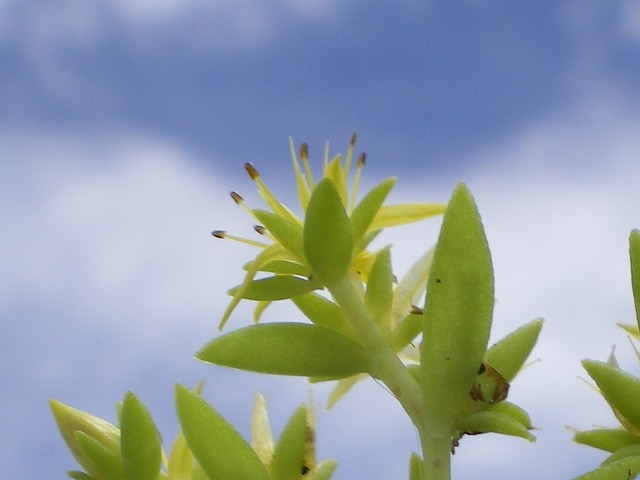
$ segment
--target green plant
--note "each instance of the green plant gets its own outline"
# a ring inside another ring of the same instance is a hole
[[[640,471],[640,402],[640,379],[620,370],[613,351],[608,362],[585,360],[581,363],[589,375],[595,382],[604,399],[609,405],[621,425],[616,428],[600,428],[587,431],[577,431],[574,436],[574,441],[606,451],[610,454],[597,469],[576,478],[575,480],[612,480],[626,478],[635,478]],[[632,287],[637,321],[637,325],[618,324],[636,339],[640,339],[640,230],[633,230],[629,238]],[[640,354],[634,345],[635,353],[640,361]]]
[[[208,341],[196,355],[203,362],[257,372],[308,377],[311,382],[337,382],[328,402],[332,406],[360,379],[371,377],[384,384],[400,403],[419,433],[421,451],[409,456],[409,480],[449,480],[451,455],[464,436],[491,432],[533,440],[531,420],[525,410],[507,400],[511,383],[534,347],[542,326],[541,318],[531,321],[488,348],[494,301],[492,262],[481,219],[471,193],[463,183],[456,186],[448,203],[388,205],[384,204],[397,179],[385,179],[358,200],[358,190],[365,156],[354,159],[355,134],[344,157],[324,158],[322,177],[315,180],[308,159],[308,146],[302,145],[299,158],[290,144],[301,217],[277,199],[251,164],[245,165],[268,209],[250,209],[236,192],[231,198],[260,223],[255,229],[265,240],[258,242],[214,230],[214,237],[235,239],[259,248],[257,256],[243,267],[247,271],[242,283],[228,291],[232,299],[219,325],[222,330],[240,301],[256,301],[253,323]],[[50,404],[63,438],[84,471],[68,472],[71,478],[103,480],[126,479],[210,479],[321,480],[330,478],[338,464],[333,460],[315,462],[315,422],[312,408],[303,406],[294,412],[276,444],[272,438],[263,397],[257,396],[250,444],[196,390],[177,385],[175,394],[177,414],[181,429],[168,456],[163,453],[158,432],[145,406],[130,392],[120,406],[118,426],[53,400]],[[584,365],[626,429],[578,433],[575,440],[615,452],[607,464],[579,479],[614,479],[622,472],[632,479],[640,468],[640,411],[630,399],[640,393],[640,381],[625,374],[614,366],[586,360]],[[444,214],[435,248],[424,242],[412,267],[398,280],[393,271],[390,245],[374,249],[373,241],[383,229],[423,220]],[[300,312],[300,322],[259,323],[270,302],[290,300]],[[636,309],[640,312],[640,233],[631,235],[631,256]]]

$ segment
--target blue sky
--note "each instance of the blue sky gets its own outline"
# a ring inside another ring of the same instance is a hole
[[[465,438],[454,459],[454,478],[533,478],[570,478],[596,465],[603,456],[573,444],[563,425],[615,424],[603,402],[578,379],[582,357],[605,359],[614,343],[624,367],[639,374],[629,343],[614,323],[634,321],[628,274],[627,239],[630,229],[639,227],[640,125],[640,9],[634,1],[460,2],[217,1],[181,0],[113,0],[104,2],[3,0],[0,5],[0,220],[4,226],[0,252],[0,352],[3,393],[0,399],[0,466],[7,478],[62,478],[73,465],[49,416],[46,401],[49,396],[113,420],[115,402],[134,389],[155,415],[167,444],[176,432],[171,400],[173,385],[207,380],[206,397],[246,434],[255,390],[265,393],[278,432],[290,412],[310,394],[322,405],[329,389],[294,380],[231,372],[197,363],[190,355],[217,333],[216,325],[227,301],[224,292],[241,279],[240,266],[255,253],[249,248],[211,239],[208,231],[222,228],[245,236],[253,225],[227,196],[235,189],[254,207],[261,204],[241,165],[251,160],[283,198],[293,200],[287,137],[310,143],[312,159],[319,163],[326,139],[334,152],[343,152],[351,131],[359,131],[359,148],[369,154],[365,180],[369,186],[391,174],[400,177],[393,201],[445,201],[456,181],[466,181],[478,202],[494,257],[497,299],[494,340],[538,315],[547,319],[535,356],[542,361],[521,374],[510,397],[529,409],[539,430],[537,444],[497,436]],[[404,478],[409,450],[417,449],[417,437],[392,398],[374,383],[362,385],[332,411],[319,410],[319,455],[341,460],[336,478]],[[439,224],[435,221],[389,234],[398,273],[435,240]],[[280,305],[268,311],[271,320],[295,315],[292,310]],[[251,309],[242,307],[228,326],[245,325]]]

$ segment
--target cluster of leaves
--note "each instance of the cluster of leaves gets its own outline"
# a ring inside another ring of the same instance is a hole
[[[253,413],[251,445],[211,406],[202,399],[198,392],[177,385],[175,395],[177,415],[182,429],[176,438],[168,458],[162,450],[160,435],[147,409],[133,393],[129,392],[118,406],[119,425],[115,426],[107,421],[54,400],[49,402],[60,431],[74,457],[84,470],[68,472],[69,477],[79,480],[196,480],[219,479],[258,480],[329,480],[337,465],[333,459],[316,464],[315,451],[315,421],[312,408],[303,405],[294,412],[276,444],[273,439],[264,399],[258,393]]]
[[[210,340],[196,355],[200,360],[218,365],[269,374],[304,376],[313,381],[338,381],[328,403],[333,404],[360,379],[370,377],[383,383],[401,404],[419,432],[423,456],[413,453],[410,459],[411,480],[449,478],[450,456],[462,436],[492,432],[533,440],[531,419],[524,409],[507,401],[510,384],[528,357],[538,337],[543,321],[535,319],[488,348],[494,301],[492,262],[480,217],[472,195],[463,183],[455,187],[449,203],[384,205],[397,179],[385,179],[357,201],[358,187],[365,156],[360,156],[350,185],[355,135],[344,159],[339,154],[330,160],[325,153],[322,178],[316,182],[309,166],[306,144],[301,149],[302,168],[292,146],[292,159],[302,217],[297,216],[269,190],[252,164],[244,165],[269,209],[249,209],[240,195],[232,191],[232,198],[261,224],[254,229],[269,241],[261,242],[234,237],[221,230],[212,232],[218,238],[235,238],[260,248],[257,258],[245,265],[245,281],[228,292],[233,298],[222,318],[221,329],[241,300],[257,301],[253,324]],[[335,468],[335,462],[316,464],[310,455],[308,410],[296,410],[275,449],[262,449],[269,441],[256,440],[252,449],[226,421],[195,392],[177,386],[176,403],[182,431],[167,461],[161,452],[159,437],[148,413],[133,394],[128,394],[122,405],[119,428],[54,401],[51,405],[64,438],[86,473],[72,472],[72,478],[115,479],[199,478],[270,479],[328,479]],[[410,223],[445,213],[436,247],[428,247],[399,282],[393,272],[390,245],[372,251],[372,242],[384,228]],[[258,323],[270,302],[290,299],[306,319],[301,322]]]
[[[576,442],[594,447],[611,453],[598,468],[576,478],[575,480],[625,480],[635,478],[640,472],[640,402],[640,379],[625,372],[620,369],[613,353],[607,363],[593,360],[585,360],[581,363],[589,375],[595,382],[602,395],[620,422],[620,426],[616,428],[602,428],[577,432],[573,438]],[[620,324],[622,328],[634,337],[640,340],[640,231],[634,229],[630,236],[630,253],[631,275],[637,323],[636,325]],[[635,353],[640,361],[640,353],[634,345]]]

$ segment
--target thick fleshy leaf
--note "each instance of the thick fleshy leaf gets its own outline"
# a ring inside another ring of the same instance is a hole
[[[640,397],[640,379],[633,376],[617,368],[606,363],[590,360],[585,360],[581,363],[588,373],[595,382],[605,398],[623,424],[628,421],[629,426],[625,425],[626,428],[640,429],[640,404],[637,402]]]
[[[238,286],[229,290],[228,294],[234,296],[239,292],[242,299],[261,301],[271,301],[287,299],[310,292],[323,286],[318,282],[298,277],[287,275],[276,275],[269,277],[252,281],[246,285]]]
[[[285,427],[276,445],[271,465],[271,475],[279,480],[298,480],[304,465],[303,459],[305,451],[305,446],[307,422],[307,408],[301,405],[294,413]]]
[[[505,337],[489,348],[485,354],[484,361],[502,375],[507,382],[511,381],[522,367],[534,346],[538,338],[543,323],[543,319],[536,319],[522,326]]]
[[[491,324],[494,300],[493,291],[493,273],[490,255],[482,224],[473,198],[464,184],[459,184],[454,191],[445,214],[428,281],[424,317],[421,356],[423,403],[426,420],[434,435],[445,436],[449,434],[461,409],[467,401],[485,352]]]
[[[307,260],[315,274],[319,276],[321,281],[326,284],[331,284],[341,279],[345,276],[350,263],[353,247],[353,240],[350,221],[346,213],[341,199],[332,181],[325,178],[315,187],[307,208],[304,229],[304,249]]]
[[[120,426],[121,432],[121,447],[125,478],[129,480],[157,480],[159,475],[161,460],[161,442],[159,433],[151,416],[146,408],[132,392],[127,392],[122,406]]]
[[[470,434],[485,433],[490,432],[519,437],[532,441],[536,438],[531,434],[527,428],[511,416],[498,412],[488,410],[476,413],[462,419],[456,427],[462,432]]]
[[[637,322],[640,329],[640,230],[633,230],[630,235],[629,244],[630,242],[630,259],[631,269],[632,285]]]
[[[92,476],[101,479],[101,472],[93,460],[87,453],[85,448],[79,443],[77,433],[81,432],[92,438],[110,452],[111,457],[120,459],[120,432],[117,427],[103,419],[84,411],[71,407],[56,400],[50,399],[50,407],[61,434],[64,440],[77,462]]]
[[[636,478],[637,474],[640,473],[640,456],[636,457],[628,457],[613,463],[608,464],[597,469],[574,478],[573,480],[630,480]]]
[[[623,428],[601,428],[585,431],[579,431],[574,435],[573,440],[577,443],[586,445],[609,452],[613,452],[627,446],[640,443],[640,440]]]
[[[601,466],[614,463],[628,457],[640,457],[640,444],[631,445],[625,446],[619,449],[614,452],[602,462]]]
[[[419,455],[414,452],[410,457],[410,463],[409,470],[410,480],[423,480],[422,464],[422,460]]]
[[[491,406],[491,411],[496,412],[507,415],[511,417],[518,422],[528,429],[532,429],[533,427],[529,414],[523,409],[517,405],[507,401],[503,401]]]
[[[125,480],[122,459],[118,451],[112,450],[95,438],[82,431],[76,431],[75,436],[77,443],[82,450],[84,454],[89,460],[88,464],[83,465],[88,472],[98,480]]]
[[[331,330],[314,325],[295,323],[272,323],[251,326],[231,332],[215,339],[203,347],[196,357],[202,361],[244,370],[283,375],[330,377],[334,376],[339,377],[372,371],[372,361],[368,351],[358,344]]]
[[[383,332],[387,332],[391,325],[391,313],[394,293],[393,286],[393,277],[390,248],[383,248],[376,256],[376,259],[370,272],[365,295],[365,304],[369,312]]]
[[[301,261],[304,259],[304,255],[302,237],[302,225],[289,219],[268,211],[259,209],[256,209],[252,211],[256,217],[278,242],[282,245],[296,258]]]
[[[185,387],[178,385],[176,389],[176,407],[181,427],[190,449],[201,467],[210,479],[259,480],[269,480],[269,476],[260,460],[252,448],[228,422],[212,407],[205,402],[200,396]]]
[[[347,337],[355,340],[356,338],[352,328],[344,312],[334,303],[328,299],[316,293],[312,292],[292,298],[292,300],[305,316],[315,324],[319,326],[333,330]]]
[[[360,201],[351,214],[350,218],[354,241],[357,243],[367,231],[373,220],[384,202],[390,191],[397,182],[396,178],[392,177],[382,182],[367,193],[364,198]]]

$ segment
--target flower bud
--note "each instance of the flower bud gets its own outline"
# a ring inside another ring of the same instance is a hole
[[[92,414],[74,408],[52,399],[49,404],[61,434],[76,461],[82,466],[87,473],[97,480],[112,480],[124,477],[120,448],[120,430],[112,424]]]

